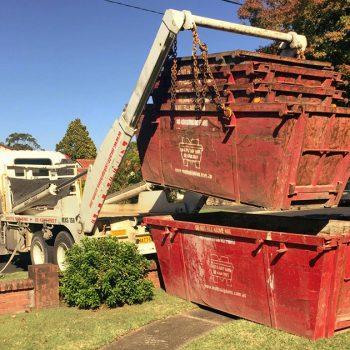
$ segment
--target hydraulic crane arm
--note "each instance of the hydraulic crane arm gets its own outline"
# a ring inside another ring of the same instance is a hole
[[[93,230],[96,220],[104,202],[106,195],[128,146],[133,135],[141,114],[174,40],[177,34],[183,25],[185,16],[183,12],[168,10],[165,14],[155,40],[152,46],[132,95],[126,108],[120,117],[114,123],[103,142],[93,166],[89,172],[85,186],[81,205],[80,216],[83,231],[89,234]]]
[[[306,46],[306,37],[293,33],[283,33],[202,17],[194,16],[188,11],[166,10],[159,29],[134,90],[126,108],[120,117],[114,123],[103,142],[93,166],[89,171],[81,204],[80,217],[83,232],[88,233],[92,232],[109,188],[134,134],[141,114],[172,45],[179,31],[185,29],[192,29],[194,25],[220,30],[279,40],[288,43],[292,49],[304,50]]]

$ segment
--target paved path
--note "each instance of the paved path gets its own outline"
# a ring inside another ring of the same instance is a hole
[[[173,316],[167,319],[154,322],[126,335],[115,342],[103,348],[102,350],[173,350],[178,349],[189,341],[206,333],[221,324],[231,321],[233,318],[219,313],[203,309],[196,309],[181,315]]]
[[[30,257],[29,253],[25,254],[16,255],[10,264],[3,273],[9,273],[23,271],[27,271],[28,269],[28,265],[30,265]],[[5,256],[0,256],[0,270],[5,266],[10,257],[10,255],[3,255]]]

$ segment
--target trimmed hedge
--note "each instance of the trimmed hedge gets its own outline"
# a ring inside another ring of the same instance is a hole
[[[101,304],[105,304],[110,307],[115,307],[130,304],[140,303],[152,299],[153,295],[153,284],[146,277],[149,266],[149,262],[144,256],[140,255],[135,244],[131,243],[121,242],[115,237],[107,237],[98,239],[84,238],[79,244],[75,244],[66,254],[66,269],[62,274],[60,280],[61,285],[60,290],[61,294],[68,305],[86,309],[97,309]]]

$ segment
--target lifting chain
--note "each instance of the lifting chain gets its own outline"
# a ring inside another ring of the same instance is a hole
[[[195,99],[195,108],[198,112],[203,106],[205,101],[205,97],[207,88],[207,81],[205,72],[203,70],[203,82],[201,83],[199,78],[200,70],[198,62],[197,51],[197,43],[202,53],[202,55],[206,48],[206,44],[202,44],[198,36],[195,25],[194,25],[192,29],[192,49],[193,65],[193,69],[194,79],[193,83],[196,96]],[[200,102],[202,98],[202,103]]]
[[[223,103],[220,94],[214,77],[210,68],[208,58],[208,49],[206,44],[202,43],[198,35],[196,26],[194,23],[192,30],[193,41],[192,50],[193,63],[194,81],[193,83],[196,96],[195,99],[195,109],[200,111],[203,107],[208,89],[208,79],[212,80],[212,86],[214,90],[215,94],[215,99],[212,99],[215,104],[219,110],[223,111],[226,118],[231,119],[232,114],[233,114],[232,110]],[[201,70],[198,63],[197,48],[197,44],[201,52],[203,59],[203,63]],[[201,83],[199,77],[201,72],[203,78]]]
[[[306,58],[304,54],[304,51],[298,50],[297,54],[297,58],[301,60],[305,60]]]
[[[170,58],[172,58],[171,77],[171,106],[172,110],[175,110],[176,97],[176,93],[177,73],[177,38],[175,37],[170,55]]]

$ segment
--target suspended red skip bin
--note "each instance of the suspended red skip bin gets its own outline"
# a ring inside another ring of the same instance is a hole
[[[190,190],[213,196],[273,209],[288,209],[294,205],[316,204],[329,207],[338,204],[348,178],[350,142],[350,108],[340,106],[346,101],[338,88],[345,85],[340,74],[331,70],[329,64],[239,51],[214,55],[210,57],[211,68],[223,102],[234,112],[230,118],[226,118],[218,109],[209,91],[199,111],[193,100],[195,95],[192,84],[191,63],[189,59],[179,60],[176,100],[171,103],[168,71],[165,69],[153,92],[154,105],[147,107],[139,131],[138,141],[143,177],[146,181],[182,189]],[[208,81],[209,87],[214,82]]]

